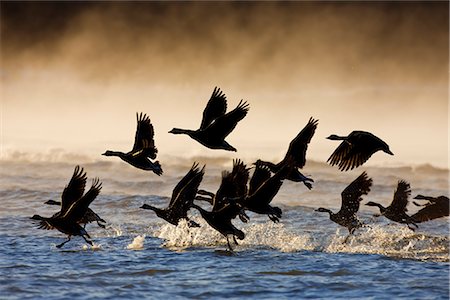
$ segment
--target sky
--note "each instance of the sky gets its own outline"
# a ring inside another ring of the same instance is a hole
[[[155,128],[155,141],[161,159],[173,156],[218,156],[273,160],[282,158],[291,140],[303,127],[311,116],[320,121],[308,150],[307,159],[325,161],[337,146],[337,142],[325,139],[331,134],[346,135],[353,130],[369,131],[386,141],[395,155],[375,154],[368,164],[388,166],[428,164],[448,168],[449,126],[448,84],[449,80],[449,2],[282,2],[77,2],[9,2],[1,1],[1,33],[1,156],[6,159],[16,152],[37,153],[53,153],[54,149],[102,158],[100,154],[107,150],[129,151],[132,147],[136,125],[136,112],[144,112],[149,115]],[[239,150],[235,153],[207,149],[186,136],[172,135],[167,132],[174,127],[196,129],[200,124],[203,110],[215,86],[220,87],[227,96],[228,109],[234,109],[242,98],[250,103],[250,111],[226,140]]]

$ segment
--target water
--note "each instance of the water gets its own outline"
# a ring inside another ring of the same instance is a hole
[[[267,217],[249,213],[251,220],[247,225],[235,219],[234,224],[245,232],[246,238],[236,247],[234,255],[227,251],[226,239],[209,227],[200,217],[196,210],[191,210],[190,215],[202,228],[188,228],[184,221],[176,227],[157,218],[153,212],[138,208],[145,202],[162,208],[166,206],[174,186],[190,167],[192,159],[161,160],[165,173],[161,178],[112,159],[92,159],[76,155],[43,157],[16,156],[2,159],[0,173],[0,197],[2,205],[0,213],[0,294],[2,299],[75,299],[120,298],[134,299],[167,297],[171,299],[194,298],[198,299],[243,298],[257,299],[290,298],[368,298],[449,299],[449,236],[448,217],[421,224],[419,229],[413,232],[404,225],[394,224],[382,218],[372,218],[375,208],[362,205],[358,216],[371,227],[359,229],[346,245],[342,243],[347,233],[345,228],[340,228],[329,220],[328,215],[313,211],[321,206],[337,211],[340,206],[340,192],[365,169],[375,183],[363,202],[376,201],[386,205],[390,202],[398,179],[405,179],[411,183],[412,194],[448,195],[448,171],[427,166],[386,168],[380,167],[363,167],[344,174],[322,163],[308,162],[304,172],[315,178],[314,189],[309,191],[301,184],[285,182],[273,203],[284,211],[280,224],[274,224]],[[61,249],[55,248],[67,237],[57,231],[38,230],[29,217],[35,214],[51,216],[59,208],[42,204],[49,199],[59,199],[62,191],[72,174],[75,164],[80,161],[87,172],[89,187],[91,178],[99,176],[103,183],[103,190],[90,207],[109,223],[105,230],[92,223],[86,227],[94,242],[94,247],[86,245],[81,237],[75,237]],[[219,187],[221,169],[231,169],[231,159],[197,159],[206,164],[206,172],[201,188],[214,191]],[[410,214],[418,209],[410,204]]]

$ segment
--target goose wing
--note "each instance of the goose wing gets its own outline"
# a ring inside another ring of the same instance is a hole
[[[80,219],[80,223],[84,224],[85,223],[89,223],[93,222],[98,221],[106,223],[106,221],[100,217],[97,213],[95,213],[92,209],[88,208],[85,214],[81,220]]]
[[[398,183],[396,191],[395,191],[393,200],[390,206],[389,205],[389,210],[397,214],[399,214],[403,213],[407,211],[408,198],[411,194],[410,185],[408,182],[401,180]]]
[[[169,203],[169,207],[175,202],[178,196],[189,182],[198,174],[199,170],[198,163],[194,162],[191,168],[188,172],[177,184],[174,188],[172,194],[171,199]]]
[[[54,228],[54,226],[47,220],[41,220],[39,223],[38,227],[36,228],[40,229],[49,230],[53,230]]]
[[[260,184],[258,188],[252,193],[248,196],[246,201],[251,202],[255,205],[268,205],[273,199],[278,192],[282,185],[282,173],[285,172],[284,167],[281,169],[271,177],[270,177]]]
[[[232,175],[231,173],[227,171],[223,171],[222,174],[222,179],[221,184],[219,188],[216,193],[215,197],[213,199],[213,206],[212,211],[217,211],[224,207],[227,202],[228,197],[229,198],[236,197],[234,194],[234,187]]]
[[[75,222],[79,222],[83,218],[87,211],[89,206],[95,199],[99,194],[102,188],[102,184],[97,177],[93,181],[92,185],[88,192],[82,197],[71,205],[67,212],[61,218],[69,219]]]
[[[135,155],[142,154],[151,158],[151,159],[155,159],[158,151],[155,146],[154,139],[154,129],[149,117],[141,112],[140,114],[136,113],[137,121],[137,127],[135,136],[135,140],[133,148],[131,152]]]
[[[369,132],[361,131],[353,131],[336,149],[327,161],[333,166],[337,164],[341,171],[351,170],[363,164],[377,151],[381,148],[381,143],[385,143],[380,139]]]
[[[217,211],[214,212],[220,219],[230,223],[231,225],[231,220],[237,217],[237,216],[243,208],[238,204],[234,202],[233,203],[229,203],[225,204],[222,208]]]
[[[295,167],[303,168],[306,162],[306,154],[307,148],[316,130],[318,124],[318,120],[316,120],[311,117],[306,125],[299,133],[290,143],[287,153],[286,152],[285,160],[291,157],[295,160]]]
[[[231,173],[234,185],[234,191],[235,197],[244,196],[246,196],[248,191],[247,185],[249,178],[249,168],[247,168],[243,161],[237,159],[233,161],[233,166],[232,173]]]
[[[174,189],[171,201],[169,205],[169,210],[175,215],[181,217],[186,217],[188,211],[192,205],[198,190],[198,188],[203,178],[204,174],[204,165],[202,169],[197,168],[199,164],[195,163],[190,170]]]
[[[201,124],[199,129],[204,129],[210,125],[214,120],[221,116],[225,114],[227,107],[227,103],[225,94],[219,88],[215,87],[213,92],[203,112],[203,116]]]
[[[341,194],[342,201],[341,208],[338,214],[348,215],[352,215],[356,213],[359,209],[360,203],[362,200],[361,195],[367,195],[370,190],[372,183],[372,179],[368,177],[366,172],[363,172],[360,176],[355,179],[352,183],[345,188]]]
[[[250,195],[254,194],[257,189],[267,180],[270,178],[271,174],[270,169],[266,166],[259,164],[257,164],[255,168],[254,172],[250,180],[248,194]]]
[[[441,196],[437,198],[429,197],[419,195],[414,198],[417,199],[422,199],[431,201],[427,203],[424,208],[420,209],[417,213],[414,214],[410,217],[416,222],[423,222],[447,216],[449,216],[450,211],[449,210],[450,199],[444,196]]]
[[[85,189],[86,183],[86,172],[81,168],[77,165],[74,170],[72,177],[68,184],[65,188],[62,194],[61,199],[62,199],[61,204],[61,214],[65,214],[72,204],[78,200],[82,197]]]
[[[217,192],[214,200],[213,211],[216,211],[223,207],[227,203],[229,203],[229,198],[245,197],[247,194],[247,185],[249,177],[249,170],[243,162],[236,158],[233,162],[233,168],[231,172],[226,171],[222,172],[222,181],[220,186]]]
[[[229,112],[219,117],[212,123],[207,127],[206,126],[205,131],[208,131],[209,135],[222,139],[228,136],[233,130],[236,127],[237,123],[245,117],[249,109],[248,103],[241,100],[236,108]]]

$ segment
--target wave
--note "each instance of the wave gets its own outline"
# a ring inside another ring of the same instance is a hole
[[[48,162],[59,163],[57,162],[65,163],[72,162],[81,163],[94,162],[95,158],[92,156],[86,154],[70,152],[65,150],[61,148],[52,148],[48,150],[41,152],[31,152],[8,149],[3,149],[1,157],[1,161],[8,162]]]
[[[93,154],[68,151],[62,148],[51,148],[46,151],[36,152],[11,149],[3,149],[0,161],[5,162],[11,162],[42,163],[47,162],[56,163],[79,164],[89,164],[101,167],[109,167],[118,163],[119,160],[112,161],[103,157],[97,153]],[[174,167],[187,168],[191,166],[194,161],[211,166],[224,167],[231,166],[233,158],[241,158],[237,153],[214,153],[214,155],[199,155],[177,156],[162,154],[158,155],[158,160],[164,165],[171,168]],[[388,169],[397,172],[412,172],[432,174],[449,175],[450,169],[436,166],[429,164],[421,164],[417,165],[404,163],[400,165],[392,166],[372,166],[365,168],[371,170],[383,170]],[[306,163],[305,170],[312,171],[316,169],[331,168],[326,162],[308,159]],[[248,158],[242,158],[249,165],[257,159],[256,157]]]

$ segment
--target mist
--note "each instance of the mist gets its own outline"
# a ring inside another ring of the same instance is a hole
[[[136,125],[136,111],[148,113],[155,128],[155,141],[161,156],[197,155],[273,159],[282,158],[290,141],[307,122],[310,116],[319,119],[318,129],[309,147],[307,158],[324,162],[338,144],[324,138],[333,133],[345,135],[354,130],[370,131],[387,142],[394,153],[394,157],[377,154],[368,162],[374,165],[429,164],[448,168],[448,94],[449,8],[446,2],[342,3],[322,2],[268,3],[186,2],[164,3],[91,2],[87,3],[27,2],[1,2],[1,130],[2,158],[15,151],[36,152],[57,148],[67,151],[95,156],[107,149],[127,151],[132,147]],[[220,87],[227,96],[229,110],[234,108],[242,98],[250,103],[250,111],[226,140],[238,149],[238,154],[206,149],[191,139],[166,133],[173,127],[197,129],[201,121],[202,112],[215,86]]]

